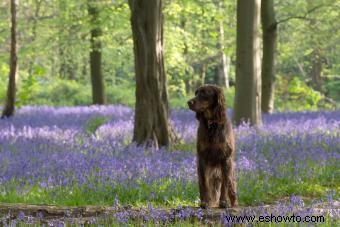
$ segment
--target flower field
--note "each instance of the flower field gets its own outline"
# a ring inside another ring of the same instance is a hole
[[[98,205],[117,206],[122,205],[164,207],[197,206],[199,201],[196,175],[195,146],[197,123],[192,112],[181,110],[172,111],[172,122],[183,143],[166,149],[157,150],[140,148],[131,143],[133,127],[133,109],[122,106],[89,107],[22,107],[13,118],[0,120],[0,202],[69,205]],[[340,112],[307,112],[305,113],[278,113],[263,117],[264,125],[256,129],[245,124],[235,129],[237,141],[236,159],[239,200],[241,206],[251,206],[270,203],[292,196],[300,196],[307,204],[317,200],[334,201],[339,199],[340,179],[339,170],[340,148]]]

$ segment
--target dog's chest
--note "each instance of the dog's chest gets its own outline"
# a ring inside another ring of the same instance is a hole
[[[202,157],[206,157],[207,155],[212,158],[215,156],[219,156],[226,152],[227,147],[226,146],[226,142],[225,133],[222,129],[222,131],[214,132],[209,131],[209,128],[205,127],[204,125],[200,125],[198,129],[197,136],[197,151],[198,155]]]
[[[226,136],[226,132],[225,127],[221,126],[217,127],[210,127],[210,128],[206,125],[202,123],[200,123],[198,128],[197,135],[197,141],[209,145],[207,146],[212,145],[218,143],[225,143]]]

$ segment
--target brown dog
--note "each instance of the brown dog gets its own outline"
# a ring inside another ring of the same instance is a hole
[[[211,207],[219,207],[223,208],[227,207],[227,198],[229,197],[230,203],[232,207],[237,205],[236,181],[235,179],[233,155],[235,148],[234,136],[231,123],[227,117],[225,110],[225,101],[222,89],[213,85],[205,85],[198,88],[195,93],[195,97],[188,101],[189,108],[196,113],[196,117],[199,122],[197,137],[197,157],[198,177],[201,205],[202,208]]]

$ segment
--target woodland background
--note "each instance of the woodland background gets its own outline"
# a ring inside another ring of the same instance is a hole
[[[229,215],[297,215],[304,217],[324,215],[324,226],[339,226],[339,208],[340,86],[340,1],[326,0],[130,0],[9,0],[0,2],[0,108],[2,112],[0,123],[0,225],[13,226],[20,224],[46,224],[54,226],[63,226],[68,223],[86,225],[90,223],[108,226],[137,225],[160,226],[173,226],[230,225]],[[187,101],[192,98],[197,87],[206,83],[217,84],[223,88],[227,101],[227,114],[233,122],[236,141],[235,160],[236,164],[239,206],[238,210],[218,210],[216,220],[211,220],[210,210],[199,209],[199,194],[196,165],[197,121],[193,112],[187,109]],[[78,214],[66,207],[63,212],[49,210],[40,204],[77,207]],[[98,210],[95,216],[84,217],[87,204]],[[36,210],[26,204],[36,204]]]
[[[91,29],[100,23],[101,35],[98,39],[101,43],[102,63],[106,103],[111,104],[122,104],[134,107],[135,99],[135,86],[133,44],[130,20],[130,10],[127,2],[121,0],[111,1],[105,0],[97,1],[96,8],[98,17],[94,23],[89,14],[87,1],[61,0],[26,0],[19,3],[17,18],[19,72],[16,104],[18,107],[26,105],[51,105],[56,106],[87,105],[92,103],[89,61]],[[275,71],[275,111],[293,111],[327,109],[335,109],[339,107],[340,95],[340,24],[340,3],[332,0],[274,0],[275,17],[278,23]],[[192,96],[195,89],[203,83],[213,83],[226,86],[225,77],[228,77],[230,85],[226,92],[228,106],[233,107],[234,95],[236,52],[236,2],[227,0],[173,0],[164,2],[164,56],[170,103],[171,108],[185,108],[187,99]],[[10,18],[9,1],[1,1],[0,6],[0,104],[4,106],[9,70],[10,34]],[[221,70],[220,56],[221,50],[226,58],[226,68]]]

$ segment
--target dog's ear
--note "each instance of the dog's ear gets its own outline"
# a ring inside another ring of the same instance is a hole
[[[221,122],[223,122],[225,118],[225,100],[224,96],[223,91],[222,89],[218,87],[214,87],[215,95],[215,103],[213,111],[214,115],[214,120],[215,120],[220,123]]]

